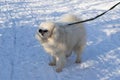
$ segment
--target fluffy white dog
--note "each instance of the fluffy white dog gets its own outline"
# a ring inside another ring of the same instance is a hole
[[[68,14],[63,16],[62,17],[58,22],[42,22],[40,25],[36,35],[37,41],[38,39],[48,54],[49,53],[53,58],[53,60],[48,64],[52,66],[56,65],[56,72],[61,72],[66,62],[66,58],[71,55],[72,52],[76,53],[76,61],[74,62],[79,63],[81,62],[81,54],[85,46],[86,42],[86,33],[85,29],[81,23],[80,24],[68,25],[66,24],[76,22],[81,20],[77,18],[77,17],[73,15]]]

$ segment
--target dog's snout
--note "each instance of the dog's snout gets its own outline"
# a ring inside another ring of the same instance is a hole
[[[42,35],[43,35],[48,32],[48,30],[44,30],[40,29],[37,31]]]

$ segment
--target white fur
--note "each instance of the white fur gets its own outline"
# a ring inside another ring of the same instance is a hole
[[[78,21],[80,21],[77,17],[73,15],[68,14],[66,15],[65,15],[61,18],[59,22],[45,22],[41,23],[41,24],[39,28],[40,29],[46,29],[50,32],[46,35],[48,36],[44,38],[41,37],[39,32],[37,32],[36,37],[40,42],[46,51],[48,53],[53,57],[53,61],[49,64],[52,65],[56,65],[56,71],[58,72],[62,71],[62,69],[64,66],[66,62],[66,57],[70,56],[73,50],[75,52],[77,56],[76,59],[76,63],[79,63],[80,61],[81,54],[85,46],[86,42],[86,33],[85,29],[81,23],[79,24],[69,25],[71,26],[66,25],[66,24]]]

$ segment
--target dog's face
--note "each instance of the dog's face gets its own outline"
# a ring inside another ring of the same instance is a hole
[[[52,36],[53,31],[55,26],[55,24],[51,22],[42,22],[39,27],[38,32],[37,30],[37,35],[40,35],[38,36],[44,39],[47,39]]]

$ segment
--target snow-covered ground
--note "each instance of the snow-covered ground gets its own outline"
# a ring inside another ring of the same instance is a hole
[[[73,55],[66,61],[68,61],[65,67],[61,73],[56,73],[53,67],[49,66],[48,63],[50,59],[50,57],[43,49],[39,44],[39,43],[34,37],[36,31],[38,26],[41,22],[41,21],[50,20],[57,20],[63,14],[69,13],[73,13],[79,16],[80,18],[85,19],[93,17],[105,11],[118,2],[120,2],[120,0],[0,0],[0,80],[120,80],[120,5],[119,5],[111,11],[99,18],[93,21],[86,23],[85,22],[85,26],[87,31],[87,36],[88,36],[86,49],[84,51],[82,57],[82,63],[80,64],[75,64],[74,62],[75,56]]]

